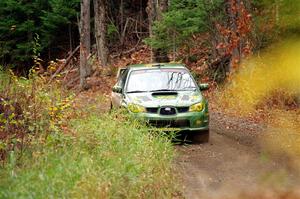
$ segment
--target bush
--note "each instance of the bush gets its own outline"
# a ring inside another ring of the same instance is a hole
[[[73,94],[64,91],[58,83],[51,84],[47,84],[45,79],[41,76],[38,76],[33,68],[28,78],[20,78],[14,75],[12,71],[5,71],[0,68],[0,160],[4,161],[6,158],[9,151],[18,151],[17,156],[22,156],[22,152],[26,145],[30,143],[32,137],[42,139],[46,139],[48,135],[59,130],[67,116],[66,110],[71,106]]]

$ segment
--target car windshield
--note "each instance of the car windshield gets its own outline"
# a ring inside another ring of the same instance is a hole
[[[195,90],[196,86],[194,81],[188,71],[184,69],[168,69],[149,69],[133,71],[130,74],[128,81],[126,92],[134,92],[165,91],[176,91],[191,90]]]

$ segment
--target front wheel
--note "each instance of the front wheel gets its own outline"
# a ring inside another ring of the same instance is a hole
[[[209,130],[204,130],[202,131],[193,132],[192,135],[192,142],[195,143],[208,143],[209,141],[210,134]]]

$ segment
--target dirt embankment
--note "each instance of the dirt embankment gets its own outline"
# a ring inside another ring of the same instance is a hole
[[[211,120],[211,138],[210,143],[206,144],[177,146],[178,156],[176,163],[177,168],[181,171],[184,187],[183,191],[186,198],[269,198],[297,198],[297,187],[300,188],[300,177],[299,173],[284,154],[269,154],[260,141],[261,135],[265,127],[263,125],[254,123],[240,119],[227,117],[221,114],[213,113]],[[292,193],[296,195],[290,196],[285,193]],[[263,196],[257,197],[256,194],[262,194]]]

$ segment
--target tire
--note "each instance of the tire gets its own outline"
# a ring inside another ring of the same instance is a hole
[[[192,138],[192,142],[195,143],[208,143],[209,141],[210,134],[209,130],[206,130],[202,131],[198,131],[193,133]]]

